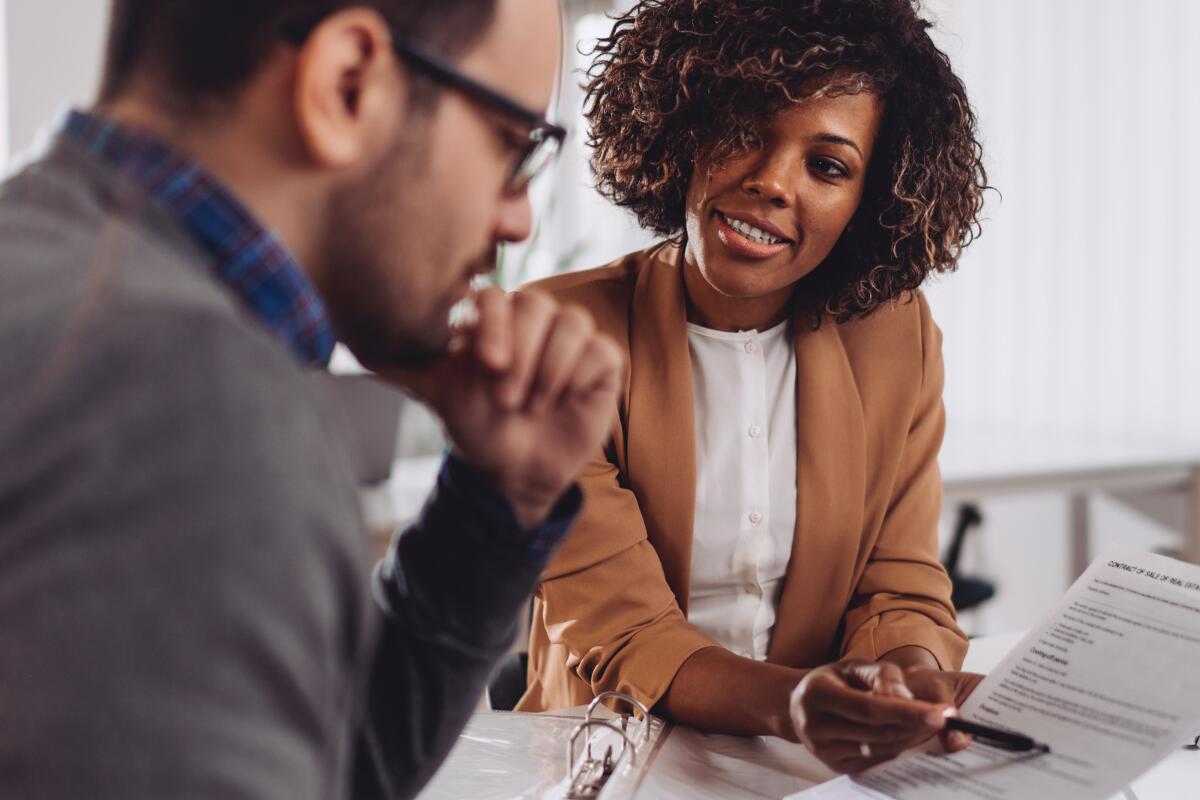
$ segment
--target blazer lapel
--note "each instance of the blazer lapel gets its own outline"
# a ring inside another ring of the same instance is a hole
[[[650,540],[662,562],[665,574],[681,608],[686,614],[689,588],[695,495],[695,436],[692,377],[686,322],[686,301],[678,247],[666,246],[651,252],[650,260],[637,279],[632,304],[626,471],[631,488],[637,495]]]
[[[798,322],[795,337],[797,360],[797,510],[794,543],[768,660],[796,666],[819,664],[829,659],[828,643],[836,638],[836,630],[853,587],[863,531],[866,482],[866,437],[864,417],[857,383],[836,325],[827,323],[815,332]]]

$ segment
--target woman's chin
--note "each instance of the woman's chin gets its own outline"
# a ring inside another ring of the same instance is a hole
[[[788,287],[792,284],[787,281],[770,281],[764,280],[763,270],[739,265],[720,264],[713,268],[704,271],[705,277],[712,288],[722,296],[738,300],[752,300],[768,296]]]

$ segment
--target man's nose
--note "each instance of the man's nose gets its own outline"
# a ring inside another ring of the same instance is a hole
[[[517,243],[525,240],[532,234],[533,224],[533,212],[528,191],[523,191],[518,194],[502,199],[496,226],[495,234],[498,241],[510,243]]]

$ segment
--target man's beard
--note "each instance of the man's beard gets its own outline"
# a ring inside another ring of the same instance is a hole
[[[452,342],[456,328],[470,324],[472,305],[450,294],[460,285],[456,282],[440,297],[422,304],[405,296],[405,278],[389,275],[392,270],[419,269],[422,265],[382,264],[370,254],[362,253],[360,259],[343,263],[333,272],[347,279],[330,281],[324,292],[339,340],[349,348],[363,365],[372,370],[401,369],[417,369],[429,366],[445,356]],[[497,258],[496,247],[490,247],[487,252],[476,259],[461,273],[476,275],[489,274],[494,271]],[[424,318],[413,317],[420,312]]]
[[[411,205],[419,199],[432,177],[421,166],[426,145],[420,127],[402,134],[391,153],[359,185],[345,186],[332,197],[328,210],[328,238],[323,242],[320,290],[339,340],[370,370],[421,368],[443,356],[451,343],[448,297],[430,296],[438,281],[431,264],[421,263],[448,243],[434,242],[434,247],[423,247],[398,239],[395,220],[411,218]]]

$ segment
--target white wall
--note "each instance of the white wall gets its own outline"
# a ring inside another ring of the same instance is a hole
[[[55,119],[56,115],[71,104],[87,103],[92,100],[98,79],[108,8],[105,0],[6,0],[3,8],[5,35],[4,55],[6,68],[7,120],[0,138],[0,164],[7,156],[27,150],[34,142],[39,132]]]
[[[8,85],[7,0],[0,0],[0,175],[6,170],[9,153],[8,92]]]
[[[984,236],[964,257],[961,272],[931,289],[931,301],[946,334],[947,404],[960,415],[1046,426],[1200,438],[1200,316],[1192,311],[1200,286],[1200,259],[1191,233],[1200,211],[1200,152],[1195,145],[1200,129],[1200,51],[1191,42],[1200,26],[1200,3],[1188,0],[1003,0],[930,0],[940,24],[939,40],[950,54],[980,114],[992,181],[1005,196],[990,203]]]
[[[927,0],[939,26],[934,36],[950,55],[979,113],[991,181],[1004,196],[990,199],[983,237],[967,251],[959,271],[928,290],[934,311],[945,333],[946,403],[953,417],[1046,430],[1073,430],[1140,437],[1200,440],[1200,316],[1192,310],[1200,285],[1200,261],[1189,231],[1199,212],[1200,156],[1193,144],[1200,121],[1200,54],[1189,42],[1200,24],[1200,5],[1192,0],[1144,0],[1135,4],[1114,0]],[[1026,626],[1059,596],[1066,572],[1066,499],[1049,495],[992,502],[983,508],[988,521],[973,550],[975,565],[1001,581],[1001,597],[970,623],[983,632]],[[1092,502],[1094,547],[1117,541],[1147,548],[1172,543],[1169,531],[1105,497]]]

